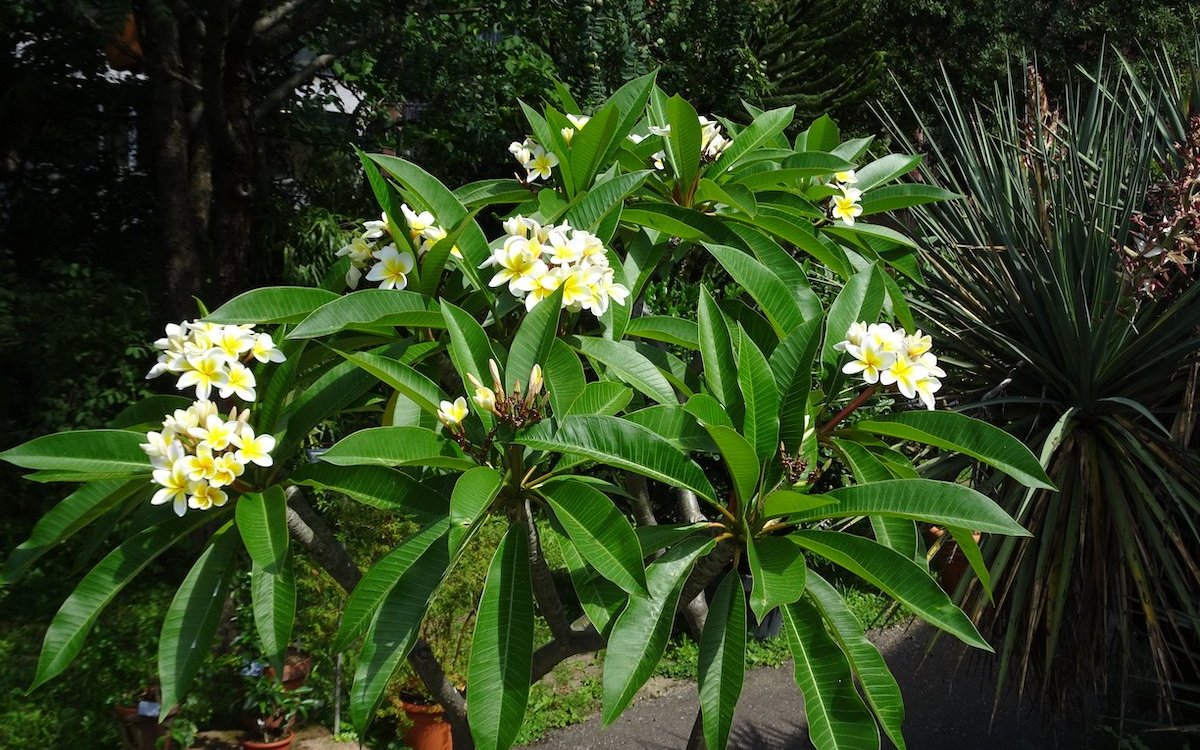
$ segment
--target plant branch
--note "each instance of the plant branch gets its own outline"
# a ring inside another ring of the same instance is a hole
[[[544,556],[537,527],[532,514],[529,501],[527,497],[519,506],[514,521],[525,524],[527,532],[532,586],[540,614],[546,621],[555,640],[564,641],[569,640],[573,633],[570,622],[567,618],[550,570]]]
[[[317,56],[308,63],[283,80],[267,94],[254,110],[253,119],[258,121],[271,112],[296,89],[330,66],[340,57],[362,46],[382,34],[383,29],[380,27],[361,37],[345,41],[330,51]]]
[[[571,630],[570,635],[564,640],[555,638],[537,649],[532,657],[531,684],[535,683],[553,670],[555,666],[570,657],[581,654],[595,652],[607,647],[603,636],[589,623],[584,630]]]
[[[697,562],[685,584],[680,597],[681,604],[685,606],[702,593],[719,576],[726,571],[733,558],[735,544],[729,540],[718,543],[712,551]]]
[[[830,433],[832,429],[865,403],[877,391],[878,385],[872,385],[862,391],[858,396],[839,412],[827,423],[821,427],[818,434],[823,437]]]
[[[625,476],[625,484],[631,499],[635,520],[638,526],[658,525],[650,501],[647,480],[640,475],[626,471]]]

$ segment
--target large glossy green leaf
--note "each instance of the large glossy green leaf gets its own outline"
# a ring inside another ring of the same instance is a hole
[[[456,482],[450,499],[450,523],[448,539],[451,558],[457,555],[501,490],[504,477],[499,471],[489,467],[477,467],[463,473]]]
[[[568,208],[567,216],[572,226],[594,232],[598,230],[602,219],[622,203],[626,197],[640,187],[650,173],[649,171],[639,171],[619,175],[596,185],[589,191],[577,197]]]
[[[314,310],[336,299],[340,296],[325,289],[305,287],[282,286],[256,289],[238,295],[204,317],[206,321],[225,324],[257,324],[296,323],[304,319]]]
[[[835,374],[841,371],[833,367],[843,355],[833,347],[844,340],[852,324],[859,321],[874,323],[877,319],[884,300],[884,286],[873,265],[857,273],[848,280],[831,305],[827,318],[822,360],[825,365],[834,369]]]
[[[987,651],[993,650],[980,635],[971,621],[950,599],[924,568],[905,556],[872,540],[841,532],[805,530],[793,532],[789,537],[800,545],[857,575],[903,603],[919,616],[935,626],[957,637],[965,643]]]
[[[699,696],[705,741],[711,750],[725,750],[735,708],[741,692],[745,669],[746,623],[746,602],[740,574],[735,570],[730,570],[719,585],[710,605],[700,642],[697,672]]]
[[[846,657],[827,633],[820,615],[808,601],[800,600],[784,608],[784,623],[794,662],[795,679],[804,696],[805,712],[809,727],[809,738],[817,750],[878,750],[880,743],[879,732],[860,696],[855,689],[853,675]]]
[[[379,289],[363,289],[335,299],[316,309],[292,330],[286,338],[294,340],[326,336],[345,330],[363,329],[368,330],[382,326],[395,326],[417,328],[442,328],[445,324],[435,304],[416,292]]]
[[[732,428],[721,425],[705,424],[704,428],[716,444],[732,477],[734,490],[744,511],[754,499],[760,475],[760,465],[753,446]]]
[[[651,361],[631,347],[618,342],[600,338],[580,336],[573,336],[565,339],[567,344],[585,356],[594,359],[607,367],[611,375],[625,382],[655,401],[664,404],[678,404],[678,399],[668,380]]]
[[[547,394],[554,414],[560,415],[566,414],[569,408],[585,388],[586,382],[579,356],[560,340],[556,339],[551,346],[547,361],[543,368]]]
[[[512,393],[517,381],[521,383],[523,388],[528,385],[532,368],[535,364],[539,366],[547,360],[556,332],[560,315],[563,289],[561,285],[557,290],[527,313],[522,320],[512,341],[505,369],[505,387],[507,393]]]
[[[418,405],[425,411],[436,415],[441,401],[448,400],[448,396],[436,383],[410,366],[395,359],[367,352],[351,353],[340,353],[345,358],[406,396]]]
[[[836,501],[826,495],[818,494],[807,494],[791,490],[780,489],[771,492],[762,500],[762,517],[767,519],[791,515],[830,505]]]
[[[915,524],[912,520],[896,516],[884,516],[874,515],[869,519],[877,541],[922,564],[925,562],[924,549],[920,544]],[[885,464],[865,447],[854,441],[834,438],[830,441],[840,457],[849,466],[857,484],[885,481],[895,478]]]
[[[633,398],[633,392],[631,388],[615,381],[596,381],[587,384],[570,405],[565,414],[587,415],[592,414],[615,415],[627,406]]]
[[[104,474],[108,479],[114,475],[127,476],[150,475],[152,468],[145,452],[138,446],[146,440],[145,433],[125,430],[99,429],[56,433],[39,437],[0,453],[0,459],[23,468],[68,472],[76,474]]]
[[[577,550],[556,520],[552,519],[550,526],[551,531],[545,538],[550,537],[556,542],[561,553],[574,589],[584,613],[599,632],[607,638],[611,624],[626,602],[627,597],[621,589],[588,566],[582,554]]]
[[[528,532],[522,523],[511,525],[495,554],[488,572],[477,615],[468,670],[468,717],[476,747],[482,750],[505,750],[512,745],[522,725],[529,696],[533,649],[534,605],[529,565]]]
[[[653,672],[664,652],[674,619],[675,611],[686,579],[697,559],[714,546],[711,538],[695,537],[683,540],[671,548],[647,568],[646,574],[649,597],[631,596],[627,605],[613,624],[604,660],[603,681],[604,689],[602,719],[605,725],[611,724],[629,704],[637,692]]]
[[[117,479],[91,482],[80,487],[44,514],[37,522],[28,539],[12,550],[0,575],[0,584],[11,584],[18,580],[36,560],[60,543],[115,507],[124,503],[140,491],[148,496],[151,491],[151,485],[143,480],[130,481]]]
[[[750,254],[729,246],[705,243],[703,244],[729,274],[748,292],[771,323],[780,339],[804,322],[804,317],[794,296],[779,277]]]
[[[539,423],[521,432],[516,442],[535,448],[585,456],[599,462],[626,469],[674,486],[690,489],[705,499],[716,502],[715,492],[700,467],[659,436],[644,427],[616,417],[572,415],[561,419],[557,430],[548,422]]]
[[[857,182],[856,187],[865,193],[875,187],[905,174],[914,169],[922,160],[921,155],[889,154],[860,168],[856,172]]]
[[[289,542],[289,531],[287,523],[287,500],[283,489],[277,484],[260,493],[245,493],[236,502],[236,520],[238,531],[252,560],[270,574],[277,573],[287,557]]]
[[[738,384],[745,406],[743,430],[746,439],[752,446],[761,462],[766,463],[775,455],[778,449],[780,430],[780,391],[766,359],[753,341],[744,335],[739,349]]]
[[[843,278],[847,278],[852,274],[853,270],[843,249],[830,239],[825,237],[815,230],[812,224],[798,219],[769,205],[760,204],[760,213],[751,222],[753,226],[774,235],[780,239],[795,246],[811,256]]]
[[[588,485],[568,479],[546,483],[539,489],[574,546],[596,571],[631,595],[646,595],[647,591],[640,544],[628,520],[608,496]]]
[[[188,690],[201,665],[209,653],[235,568],[234,562],[239,542],[229,523],[212,535],[209,545],[200,556],[180,585],[167,610],[158,645],[158,669],[164,711],[178,704]]]
[[[656,405],[624,414],[624,419],[647,428],[684,452],[694,451],[715,452],[719,450],[713,440],[696,418],[682,406]]]
[[[806,570],[804,556],[799,546],[785,537],[767,536],[751,540],[746,547],[748,564],[753,580],[750,605],[757,619],[760,623],[772,609],[798,600],[804,593]]]
[[[454,190],[453,195],[466,209],[474,209],[501,204],[516,204],[528,201],[531,197],[532,191],[513,178],[501,178],[499,179],[487,179],[469,183]]]
[[[706,287],[701,286],[698,305],[698,342],[702,360],[704,380],[710,392],[725,408],[739,415],[742,413],[741,399],[736,380],[737,370],[729,332],[724,317]]]
[[[682,346],[694,350],[699,348],[698,340],[699,334],[696,322],[671,316],[661,315],[649,315],[635,318],[631,320],[626,328],[626,335]]]
[[[423,538],[428,543],[417,557],[410,554],[415,550],[409,550],[405,566],[395,565],[398,574],[377,609],[364,640],[350,693],[350,707],[352,723],[361,736],[372,719],[385,690],[401,660],[406,657],[419,633],[419,627],[431,600],[444,577],[449,563],[448,546],[444,533],[435,539]],[[365,576],[355,589],[356,594],[367,580]],[[411,543],[411,538],[400,549],[402,550]]]
[[[1054,486],[1039,461],[1025,445],[1006,432],[985,422],[953,412],[921,410],[882,415],[855,424],[855,428],[876,434],[912,440],[969,455],[1015,478],[1027,487],[1054,490]]]
[[[810,601],[820,612],[858,679],[868,704],[886,733],[899,750],[905,750],[906,746],[903,736],[904,705],[899,686],[876,646],[865,636],[863,626],[855,617],[835,588],[813,571],[807,571],[806,586]]]
[[[697,113],[691,104],[678,95],[674,95],[666,103],[665,109],[670,131],[666,138],[668,154],[674,165],[679,193],[684,197],[683,204],[690,205],[690,196],[697,177],[701,152],[702,136]]]
[[[464,455],[460,447],[453,441],[425,428],[404,426],[371,428],[352,433],[335,444],[321,455],[321,460],[338,466],[359,465],[399,466],[410,465],[440,467],[464,470],[474,467],[475,463]]]
[[[964,196],[936,186],[921,184],[898,184],[878,188],[864,193],[861,200],[862,212],[864,216],[903,209],[922,204],[962,198]]]
[[[163,420],[164,416],[172,413],[178,409],[185,409],[193,403],[193,399],[182,395],[169,395],[159,394],[146,397],[126,407],[105,426],[110,428],[124,430],[142,427],[152,427],[157,429]]]
[[[813,317],[795,329],[783,339],[771,354],[769,362],[781,395],[780,414],[780,441],[793,450],[801,445],[807,428],[808,402],[812,384],[812,365],[819,347],[819,334],[822,317]]]
[[[595,112],[582,130],[575,132],[569,147],[571,166],[571,174],[575,184],[575,194],[579,194],[588,188],[603,165],[601,160],[607,152],[616,131],[620,114],[615,105],[607,104]]]
[[[826,492],[826,497],[836,500],[837,504],[791,514],[792,520],[801,522],[828,518],[861,515],[881,515],[934,522],[940,525],[967,527],[983,532],[1017,536],[1029,536],[1028,532],[1013,520],[1006,512],[990,499],[973,489],[960,484],[918,478],[914,479],[896,479],[842,487]]]
[[[792,121],[795,109],[794,105],[788,107],[769,110],[755,117],[752,123],[740,131],[725,148],[718,159],[707,169],[707,174],[714,179],[719,179],[737,166],[740,161],[755,150],[770,142],[772,138],[785,130]]]
[[[263,651],[279,675],[283,674],[285,652],[290,642],[296,609],[296,586],[291,556],[287,556],[274,572],[268,571],[256,562],[252,562],[250,587],[252,608],[256,629],[263,647]]]
[[[340,466],[319,462],[301,466],[289,476],[289,481],[296,484],[339,492],[357,501],[379,509],[412,516],[422,523],[447,514],[449,503],[448,499],[433,489],[420,483],[404,472],[388,467],[367,465],[359,466]]]
[[[474,386],[469,376],[473,375],[487,387],[492,387],[493,378],[490,372],[489,360],[498,361],[493,353],[489,339],[476,319],[464,310],[448,302],[442,302],[442,308],[450,339],[450,355],[463,383],[465,393],[474,394]],[[490,426],[494,421],[490,413],[480,411],[479,414],[485,425]],[[521,378],[529,377],[527,371]]]
[[[386,555],[366,572],[350,594],[344,609],[339,629],[333,643],[333,650],[339,652],[346,649],[370,622],[389,595],[401,580],[405,580],[409,571],[435,547],[442,547],[447,554],[438,558],[444,560],[443,568],[449,562],[448,531],[450,520],[444,517],[427,525],[403,541],[401,545]]]
[[[88,633],[104,608],[134,577],[159,555],[182,538],[204,525],[213,521],[216,514],[192,513],[180,518],[169,518],[163,522],[145,529],[126,540],[86,574],[58,610],[45,635],[31,690],[62,672],[81,649]]]

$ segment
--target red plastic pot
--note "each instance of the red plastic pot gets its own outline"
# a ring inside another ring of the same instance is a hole
[[[445,720],[443,706],[436,704],[417,704],[401,701],[402,706],[412,725],[404,734],[403,739],[404,743],[414,750],[452,750],[453,746],[451,726]]]

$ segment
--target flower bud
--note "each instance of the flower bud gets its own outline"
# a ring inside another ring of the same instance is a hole
[[[491,413],[496,414],[496,394],[492,389],[481,386],[476,386],[474,400],[480,409]]]

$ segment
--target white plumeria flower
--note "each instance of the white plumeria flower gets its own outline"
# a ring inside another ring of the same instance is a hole
[[[171,502],[176,515],[181,516],[185,514],[187,506],[187,496],[194,483],[189,480],[184,465],[184,460],[176,461],[170,468],[154,470],[153,475],[153,481],[161,486],[151,499],[151,504],[159,505]]]
[[[432,213],[428,211],[424,211],[419,214],[414,211],[406,204],[402,204],[401,209],[409,229],[410,236],[414,239],[425,230],[435,224],[435,219]]]
[[[867,333],[868,327],[865,322],[856,322],[852,323],[846,335],[846,339],[833,345],[836,351],[845,351],[848,345],[860,346]]]
[[[556,154],[546,151],[539,146],[533,152],[530,160],[523,165],[528,172],[527,176],[528,180],[549,179],[552,173],[552,168],[559,165],[559,160]]]
[[[835,172],[835,181],[844,185],[852,185],[857,183],[858,181],[855,170],[850,170]]]
[[[661,136],[669,136],[671,129],[669,124],[661,127],[650,125],[648,129],[652,135]]]
[[[890,324],[884,323],[871,324],[867,329],[866,337],[876,348],[886,352],[899,353],[905,349],[905,331],[901,329],[893,329]]]
[[[626,136],[629,141],[636,145],[641,143],[647,136],[631,133]]]
[[[928,375],[927,369],[912,361],[901,353],[887,369],[881,372],[879,382],[885,386],[895,384],[904,396],[911,398],[915,398],[917,394],[916,387],[917,382]]]
[[[206,483],[198,483],[193,487],[192,494],[188,500],[188,506],[193,509],[200,510],[208,510],[214,507],[221,507],[225,505],[229,496],[223,491]]]
[[[457,431],[460,427],[462,422],[469,413],[468,407],[464,397],[459,397],[453,402],[441,400],[437,414],[438,418],[442,423],[453,431]]]
[[[147,453],[152,466],[157,469],[168,469],[177,461],[186,455],[186,450],[183,444],[177,440],[173,431],[164,428],[161,432],[152,431],[147,433],[148,442],[139,446]]]
[[[615,274],[613,270],[609,269],[604,272],[601,280],[601,284],[605,297],[618,305],[623,306],[630,293],[629,289],[621,284],[615,283]]]
[[[235,421],[227,421],[218,414],[209,414],[200,425],[189,429],[187,434],[200,441],[200,447],[206,446],[212,450],[223,451],[228,447],[239,428],[239,423]]]
[[[544,299],[552,295],[565,280],[566,272],[563,267],[559,266],[550,269],[537,278],[531,278],[532,285],[524,299],[527,311],[532,309]]]
[[[925,354],[929,352],[932,346],[932,338],[928,335],[923,335],[919,328],[913,334],[904,336],[904,351],[907,356],[914,361],[919,359]]]
[[[518,214],[504,221],[501,225],[508,236],[515,237],[528,238],[530,229],[530,222],[522,216]]]
[[[368,240],[381,238],[388,230],[388,218],[386,212],[382,212],[380,220],[376,221],[368,221],[364,222],[364,233],[362,237]]]
[[[256,397],[256,380],[252,371],[240,362],[230,363],[225,382],[219,386],[219,393],[222,398],[229,398],[235,394],[242,400],[250,402],[254,401]]]
[[[533,158],[532,153],[535,144],[529,138],[522,142],[512,142],[509,147],[509,151],[519,163],[523,166]]]
[[[936,377],[931,374],[917,380],[915,385],[915,389],[918,397],[928,410],[935,410],[935,399],[934,395],[941,387],[941,381]]]
[[[832,216],[836,219],[840,219],[848,226],[854,226],[855,218],[862,214],[862,207],[855,199],[844,193],[841,195],[833,197],[833,205],[831,211]]]
[[[930,352],[925,352],[916,360],[921,366],[925,368],[930,375],[937,378],[941,378],[946,376],[945,372],[938,364],[938,360],[936,356]]]
[[[415,262],[411,252],[398,252],[394,246],[390,246],[382,252],[379,262],[371,269],[366,278],[371,281],[380,281],[380,288],[402,290],[408,285],[408,273],[413,269]]]
[[[475,393],[473,399],[480,410],[496,414],[496,393],[490,388],[477,384],[475,388]]]
[[[590,116],[584,115],[567,114],[566,116],[575,130],[582,130],[586,124],[591,120]]]
[[[531,251],[526,240],[512,243],[506,243],[505,247],[499,248],[494,254],[499,270],[488,283],[493,288],[507,283],[511,294],[519,297],[531,288],[536,278],[546,272],[546,264]]]
[[[273,459],[270,453],[276,446],[276,440],[272,435],[266,434],[256,436],[254,431],[249,425],[243,425],[238,433],[232,437],[232,442],[238,449],[235,454],[238,460],[244,464],[251,463],[263,467],[269,467],[273,465]]]
[[[196,394],[199,399],[208,399],[214,386],[222,386],[226,382],[227,376],[226,365],[227,359],[221,350],[211,349],[202,354],[192,354],[187,356],[185,361],[188,368],[181,376],[177,382],[177,389],[182,390],[195,385]]]
[[[282,351],[275,346],[273,339],[269,333],[259,333],[254,338],[253,344],[250,352],[254,359],[260,362],[265,363],[269,362],[280,363],[286,361],[286,357]]]
[[[602,269],[591,267],[579,267],[566,274],[562,282],[563,290],[563,296],[562,301],[563,307],[574,309],[588,309],[598,315],[603,313],[603,309],[596,313],[596,308],[604,304],[600,298],[601,292],[599,286],[603,273]]]
[[[345,278],[347,288],[353,290],[357,288],[358,284],[362,277],[362,273],[359,267],[352,265],[347,270]]]
[[[215,463],[215,470],[210,480],[210,484],[214,487],[220,487],[233,484],[245,471],[245,463],[235,455],[228,452],[216,458]]]
[[[542,369],[540,365],[535,363],[531,369],[528,385],[526,392],[529,397],[533,397],[540,393],[544,385],[544,377]]]
[[[881,373],[891,367],[897,356],[893,353],[883,351],[875,347],[873,343],[867,340],[860,346],[848,345],[846,351],[855,359],[842,367],[843,374],[854,374],[861,373],[865,382],[871,385],[879,382]]]
[[[209,480],[217,474],[217,458],[208,445],[202,443],[197,447],[195,455],[185,457],[183,465],[188,475],[188,479],[194,482]]]
[[[563,266],[575,263],[581,260],[583,256],[583,243],[568,240],[567,235],[560,227],[549,234],[549,249],[547,255],[547,259],[550,264]]]
[[[572,241],[579,243],[582,260],[590,265],[599,266],[607,266],[608,262],[605,248],[601,240],[592,233],[582,230],[575,230],[572,234]]]
[[[651,160],[655,169],[660,171],[665,170],[665,163],[666,155],[665,151],[658,151],[651,155]]]

